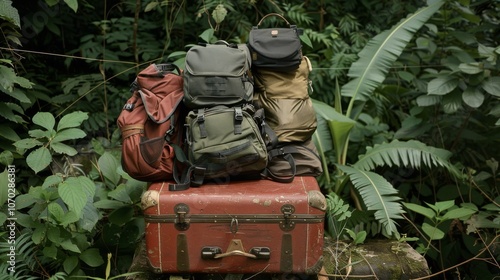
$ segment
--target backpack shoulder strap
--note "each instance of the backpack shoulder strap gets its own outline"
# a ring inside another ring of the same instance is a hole
[[[192,186],[194,187],[198,187],[202,185],[204,180],[204,176],[206,169],[193,165],[187,158],[183,150],[177,145],[173,145],[175,153],[175,162],[173,172],[173,177],[176,183],[169,184],[169,191],[178,191],[185,190]],[[186,166],[183,173],[179,174],[178,166],[177,162]]]

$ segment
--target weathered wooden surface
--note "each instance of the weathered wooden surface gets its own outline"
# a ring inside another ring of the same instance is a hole
[[[215,274],[191,275],[174,275],[156,274],[151,270],[147,259],[145,241],[138,244],[133,262],[130,268],[129,272],[142,272],[141,274],[127,277],[126,280],[159,280],[168,279],[179,280],[184,279],[207,280],[240,280],[244,279],[263,280],[279,280],[283,279],[292,280],[304,280],[317,279],[321,280],[332,279],[358,279],[403,280],[426,277],[430,274],[429,269],[424,257],[419,254],[408,244],[395,241],[385,240],[379,241],[370,241],[364,244],[354,246],[354,245],[342,242],[335,242],[325,241],[323,270],[317,275],[265,274],[245,275],[233,274],[229,275]]]

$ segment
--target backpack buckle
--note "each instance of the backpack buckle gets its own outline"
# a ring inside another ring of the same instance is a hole
[[[202,109],[198,109],[197,116],[197,122],[200,123],[205,121],[205,118],[204,109],[200,108]]]
[[[123,108],[123,110],[132,111],[134,108],[134,104],[132,103],[126,103]]]
[[[243,116],[242,109],[240,108],[235,108],[235,119],[236,121],[240,121],[240,123],[243,119]]]

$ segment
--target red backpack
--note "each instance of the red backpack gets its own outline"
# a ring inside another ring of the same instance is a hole
[[[118,118],[117,122],[122,134],[122,167],[133,178],[143,181],[160,181],[172,179],[174,167],[175,154],[172,144],[181,144],[183,121],[184,116],[182,111],[183,87],[182,71],[173,64],[152,64],[139,73],[131,88],[132,95],[123,108]]]

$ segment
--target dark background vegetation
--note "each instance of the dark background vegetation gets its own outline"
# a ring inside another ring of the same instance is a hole
[[[0,92],[2,96],[0,104],[0,162],[3,166],[0,221],[5,222],[9,215],[7,187],[8,165],[14,165],[16,170],[17,264],[15,273],[9,275],[6,255],[9,249],[5,241],[0,248],[0,272],[7,279],[67,279],[75,275],[105,277],[107,267],[111,276],[125,273],[130,265],[136,244],[142,238],[144,226],[140,216],[140,196],[146,185],[133,180],[120,170],[120,141],[116,120],[129,94],[129,86],[137,73],[151,63],[174,62],[183,67],[184,56],[190,45],[220,39],[237,43],[246,43],[250,29],[267,13],[277,12],[303,29],[310,43],[304,43],[303,53],[311,59],[314,69],[311,74],[314,90],[310,97],[335,107],[335,92],[350,80],[347,72],[370,40],[427,4],[423,0],[365,1],[361,0],[307,1],[240,0],[234,1],[78,0],[0,0]],[[386,77],[359,109],[350,139],[347,162],[354,162],[374,146],[395,140],[406,141],[414,140],[450,152],[449,162],[464,176],[459,180],[439,168],[416,168],[400,165],[378,167],[374,170],[393,185],[402,201],[419,205],[435,214],[424,216],[425,210],[408,208],[398,223],[398,232],[404,236],[416,238],[409,243],[425,256],[436,279],[493,279],[499,272],[500,197],[499,192],[500,118],[500,3],[493,0],[447,1],[413,36],[396,61],[390,65]],[[395,238],[386,235],[374,217],[353,217],[345,227],[357,232],[364,230],[370,238]],[[335,178],[335,150],[327,150],[324,155],[329,175]],[[326,195],[333,193],[335,183],[323,175],[317,179]],[[336,192],[352,209],[356,208],[350,188]],[[71,195],[62,191],[68,186],[80,189],[86,200],[81,203]],[[228,12],[222,22],[216,22],[212,12],[220,5]],[[473,214],[458,216],[446,213],[454,209],[470,209]],[[426,229],[430,226],[439,229],[443,236],[428,236]],[[50,163],[45,166],[28,157],[34,154]],[[66,124],[73,134],[57,128],[58,123]],[[0,234],[7,241],[8,229],[2,226]],[[349,98],[343,96],[339,101],[346,107]],[[58,142],[52,140],[58,135],[67,135]],[[333,237],[342,238],[347,235],[330,233]],[[278,21],[271,20],[267,25],[280,25]],[[73,120],[62,120],[69,114]],[[50,126],[51,119],[55,120],[56,126]]]

